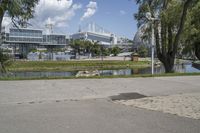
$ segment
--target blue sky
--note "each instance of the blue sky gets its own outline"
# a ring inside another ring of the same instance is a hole
[[[134,19],[133,14],[137,12],[137,7],[135,2],[134,1],[124,0],[96,0],[98,8],[95,14],[89,18],[88,18],[81,22],[81,25],[85,25],[86,23],[94,21],[95,22],[99,25],[103,27],[111,32],[113,32],[119,35],[127,37],[131,39],[133,38],[133,36],[137,30],[137,23]],[[77,21],[79,21],[80,16],[83,11],[80,10],[76,17],[72,20],[70,25],[73,27],[70,30],[70,32],[73,32],[73,30],[77,30]],[[77,0],[73,2],[80,2],[83,4],[83,8],[84,7],[88,4],[90,0]]]
[[[69,35],[78,31],[79,25],[83,26],[90,22],[94,22],[103,27],[109,31],[117,35],[125,37],[132,39],[134,35],[137,30],[137,23],[134,19],[133,14],[137,12],[137,6],[134,0],[62,0],[58,2],[57,0],[40,0],[39,4],[36,6],[34,19],[30,20],[30,23],[36,28],[44,29],[46,23],[52,23],[54,26],[54,32],[65,34]],[[9,24],[9,18],[5,17],[4,18],[3,24]]]

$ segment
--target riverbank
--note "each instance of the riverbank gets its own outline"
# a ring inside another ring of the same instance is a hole
[[[193,62],[193,67],[195,67],[195,68],[200,70],[200,61],[195,61],[197,62]]]
[[[13,77],[12,75],[10,76],[0,77],[0,81],[5,81],[22,80],[49,80],[56,79],[54,80],[65,79],[112,79],[117,78],[115,79],[120,78],[141,78],[158,77],[170,77],[187,76],[200,76],[200,73],[167,73],[169,74],[164,73],[162,74],[153,74],[155,75],[148,74],[144,74],[128,75],[118,75],[104,76],[100,76],[84,77],[78,77],[74,76],[68,77],[50,77],[52,76],[38,77],[25,78],[21,77]]]
[[[85,70],[89,70],[102,69],[100,70],[107,69],[114,69],[133,68],[144,68],[150,66],[150,63],[147,61],[140,61],[136,62],[130,61],[15,61],[12,65],[8,67],[8,70],[11,71],[33,71],[31,72],[38,71],[68,71]]]

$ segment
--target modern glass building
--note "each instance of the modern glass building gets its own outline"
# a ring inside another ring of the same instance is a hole
[[[44,35],[42,29],[21,28],[20,28],[11,28],[10,27],[9,32],[5,32],[5,30],[2,30],[3,40],[3,44],[13,48],[16,54],[16,49],[17,51],[17,52],[25,56],[31,51],[29,50],[40,48],[62,48],[66,46],[67,44],[65,35],[56,34]]]
[[[61,35],[57,34],[51,34],[49,35],[43,35],[43,45],[48,45],[61,46],[61,47],[65,45],[66,45],[66,35],[63,35],[59,34]]]
[[[43,42],[42,30],[32,29],[25,29],[19,28],[21,29],[13,28],[11,29],[10,30],[9,39],[6,41],[17,43],[28,43],[26,44],[35,43],[39,43],[39,44]]]
[[[88,40],[91,41],[98,42],[98,44],[106,46],[110,46],[109,47],[112,45],[117,44],[117,36],[110,32],[106,30],[102,27],[93,22],[89,23],[85,26],[82,30],[80,26],[79,32],[76,33],[71,35],[71,39],[75,40],[78,39]]]
[[[82,39],[92,41],[99,42],[99,44],[107,46],[114,45],[116,42],[117,44],[117,38],[112,34],[94,33],[96,32],[78,32],[80,33],[76,33],[72,35],[71,34],[71,38],[75,40],[78,39]]]
[[[40,46],[43,42],[43,38],[42,33],[43,31],[39,29],[35,29],[21,28],[10,28],[8,33],[4,32],[3,35],[3,43],[7,45],[10,47],[14,48],[15,54],[17,49],[19,50],[16,52],[23,54],[25,57],[30,50],[35,48],[40,47]]]

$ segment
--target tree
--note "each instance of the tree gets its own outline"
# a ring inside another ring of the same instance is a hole
[[[108,48],[104,48],[103,51],[103,55],[105,56],[109,56],[110,54],[110,50]]]
[[[1,32],[1,28],[4,15],[7,14],[11,17],[12,21],[15,25],[18,24],[23,24],[23,22],[28,20],[29,19],[33,17],[34,9],[34,8],[38,2],[40,0],[1,0],[0,3],[0,30]]]
[[[100,56],[101,54],[101,48],[99,44],[97,43],[99,42],[94,42],[93,46],[91,50],[93,56]]]
[[[5,55],[4,51],[1,49],[0,50],[0,72],[2,73],[6,73],[7,72],[6,67],[7,66],[10,64],[9,60],[10,62],[9,57],[6,53]]]
[[[76,56],[78,53],[78,56],[80,56],[81,51],[83,48],[84,43],[83,40],[72,40],[70,44],[71,48],[73,48]]]
[[[24,24],[24,20],[25,21],[33,17],[34,9],[35,6],[38,2],[38,0],[0,0],[0,32],[1,34],[1,30],[3,18],[5,14],[9,15],[10,16],[12,21],[15,25],[18,24]],[[9,56],[3,53],[3,50],[0,50],[0,66],[1,72],[6,72],[6,67],[9,63]],[[1,36],[0,39],[2,38]]]
[[[141,45],[138,49],[138,53],[140,57],[146,57],[148,54],[148,49],[143,45]]]
[[[89,59],[91,57],[92,53],[92,48],[94,44],[90,41],[84,41],[84,52],[88,54],[89,54]]]
[[[138,26],[142,26],[140,25],[145,24],[149,23],[145,15],[146,12],[150,12],[153,17],[158,17],[158,21],[153,22],[154,27],[150,27],[150,28],[154,28],[155,32],[156,48],[157,56],[159,59],[163,64],[165,68],[165,72],[168,73],[174,72],[173,67],[174,69],[174,64],[176,55],[179,47],[180,45],[180,41],[181,35],[183,31],[187,15],[189,9],[195,5],[198,1],[199,0],[136,0],[136,1],[139,5],[139,10],[135,17],[138,22]],[[149,33],[149,30],[146,31]]]
[[[111,49],[111,53],[115,56],[117,56],[121,51],[122,50],[118,47],[116,46]]]
[[[199,60],[200,60],[200,20],[199,16],[200,8],[200,1],[199,1],[190,12],[190,15],[188,15],[186,24],[185,29],[182,40],[184,49],[183,50],[183,54],[189,54],[194,53]]]

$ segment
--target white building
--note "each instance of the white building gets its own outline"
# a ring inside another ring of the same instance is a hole
[[[109,32],[103,28],[94,23],[90,23],[82,30],[83,29],[79,29],[79,32],[71,35],[71,39],[75,39],[73,40],[79,39],[90,40],[88,41],[98,42],[98,44],[106,46],[111,46],[117,44],[117,40],[118,40],[116,35],[110,32]]]

